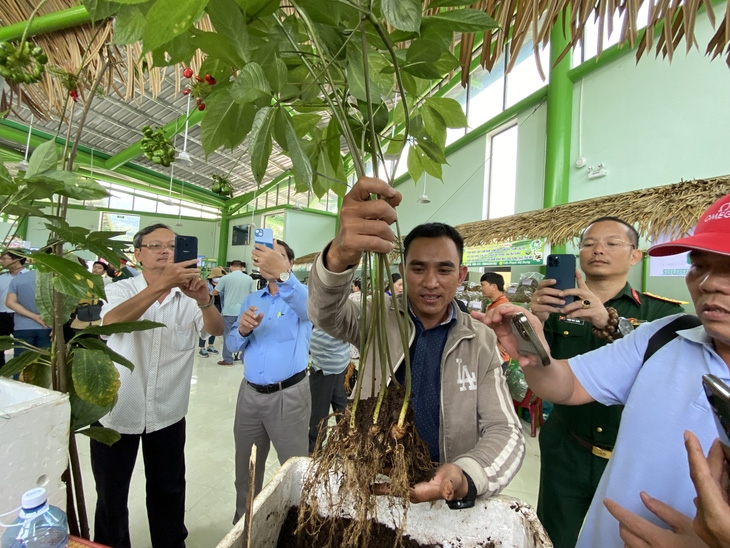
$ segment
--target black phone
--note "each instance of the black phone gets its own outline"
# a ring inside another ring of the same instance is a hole
[[[556,284],[550,287],[557,289],[562,290],[575,288],[576,283],[575,279],[576,259],[574,255],[568,254],[551,254],[547,256],[546,278],[556,280]],[[564,299],[566,304],[570,304],[575,300],[575,296],[566,296]]]
[[[730,459],[730,387],[715,375],[707,374],[702,377],[703,386],[706,396],[714,414],[718,436],[723,445],[723,449],[726,459]]]
[[[187,261],[198,258],[198,239],[194,236],[188,236],[176,235],[175,239],[174,262],[180,262]],[[192,265],[188,268],[196,268],[198,265]]]
[[[525,314],[521,313],[514,314],[511,318],[511,322],[512,332],[517,341],[518,350],[521,355],[529,354],[538,356],[544,366],[550,365],[550,357],[548,353],[545,349]]]

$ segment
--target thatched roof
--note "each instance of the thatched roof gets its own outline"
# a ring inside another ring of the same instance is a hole
[[[635,226],[642,237],[655,238],[663,234],[672,237],[678,237],[685,234],[695,226],[701,214],[719,198],[730,193],[730,175],[713,178],[688,181],[570,203],[551,208],[531,211],[492,220],[477,221],[456,226],[463,238],[466,246],[475,246],[493,243],[541,238],[545,238],[553,245],[561,244],[577,236],[594,219],[605,216],[616,216]],[[303,256],[295,260],[296,265],[312,264],[318,252]]]
[[[669,185],[639,190],[570,203],[546,209],[531,211],[492,220],[485,220],[462,224],[456,227],[464,238],[466,246],[474,246],[491,243],[545,237],[553,245],[563,243],[576,236],[594,219],[604,216],[616,216],[634,225],[642,236],[652,238],[665,234],[673,237],[684,234],[694,226],[704,210],[721,197],[730,193],[730,175],[715,178],[687,181]]]

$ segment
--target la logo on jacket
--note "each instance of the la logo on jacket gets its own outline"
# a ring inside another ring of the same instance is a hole
[[[467,364],[463,364],[461,359],[457,357],[456,361],[458,370],[457,382],[460,386],[460,391],[473,390],[477,390],[476,376],[476,372],[469,372]]]

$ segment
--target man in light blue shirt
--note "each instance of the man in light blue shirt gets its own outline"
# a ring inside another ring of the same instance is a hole
[[[678,316],[671,316],[644,325],[633,331],[619,322],[610,325],[607,335],[618,340],[595,351],[566,360],[553,360],[544,368],[534,355],[519,356],[528,384],[537,395],[552,402],[573,405],[597,401],[605,405],[624,404],[625,408],[614,451],[593,499],[577,543],[578,548],[634,546],[702,546],[692,527],[695,491],[691,481],[684,449],[684,432],[691,429],[696,435],[706,453],[717,436],[713,413],[703,391],[702,375],[712,374],[730,383],[730,194],[711,206],[702,216],[691,236],[652,247],[648,253],[654,257],[690,251],[690,266],[686,281],[701,327],[676,330],[676,337],[668,341],[648,359],[644,358],[650,337]],[[510,355],[517,356],[517,343],[509,327],[510,317],[522,308],[505,305],[488,313],[485,323],[493,328]],[[546,347],[541,324],[532,314],[525,313]]]
[[[36,305],[35,292],[36,270],[31,270],[19,276],[14,277],[9,285],[6,300],[6,306],[14,312],[14,337],[22,340],[38,348],[47,348],[51,346],[50,336],[51,328],[45,324]],[[15,358],[26,350],[17,346],[14,351]]]
[[[217,363],[220,365],[231,366],[234,360],[232,352],[226,340],[233,327],[240,312],[244,299],[256,289],[256,285],[253,279],[243,271],[243,263],[239,260],[235,260],[230,263],[230,273],[220,278],[219,282],[211,294],[215,295],[222,295],[222,313],[224,321],[224,339],[222,360]]]
[[[236,408],[234,426],[236,473],[235,484],[237,496],[234,523],[244,514],[249,485],[248,466],[253,445],[257,445],[257,462],[255,484],[256,494],[262,489],[266,459],[272,442],[281,465],[291,457],[308,455],[308,434],[311,409],[311,398],[307,376],[309,344],[312,327],[307,315],[307,289],[291,272],[295,255],[287,243],[276,239],[272,249],[257,243],[252,254],[253,261],[268,284],[265,288],[249,295],[243,302],[242,311],[226,340],[231,351],[243,351],[244,375],[239,391]]]
[[[0,336],[9,336],[13,334],[14,326],[14,314],[13,310],[7,307],[5,303],[8,289],[11,281],[18,275],[27,272],[24,268],[26,258],[6,250],[0,256],[0,266],[7,271],[0,275]],[[5,364],[5,352],[0,350],[0,368]]]

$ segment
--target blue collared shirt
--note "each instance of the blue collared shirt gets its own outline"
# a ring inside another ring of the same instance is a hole
[[[308,363],[309,343],[312,330],[312,324],[307,317],[307,288],[292,274],[286,282],[277,283],[278,291],[274,296],[269,291],[268,286],[247,296],[241,306],[241,311],[226,341],[231,351],[243,351],[244,377],[251,383],[263,385],[278,383],[304,370]],[[246,337],[241,336],[238,329],[241,314],[251,306],[256,306],[259,313],[263,313],[262,323]]]
[[[411,403],[415,416],[414,422],[419,435],[427,445],[432,461],[438,463],[440,459],[439,437],[440,415],[441,363],[444,348],[449,331],[456,321],[458,311],[456,305],[453,301],[450,306],[450,313],[447,320],[429,329],[425,329],[422,323],[415,315],[409,305],[409,310],[415,325],[415,336],[410,348],[410,355],[412,378]],[[396,372],[395,377],[403,385],[405,377],[405,367],[401,365]]]

